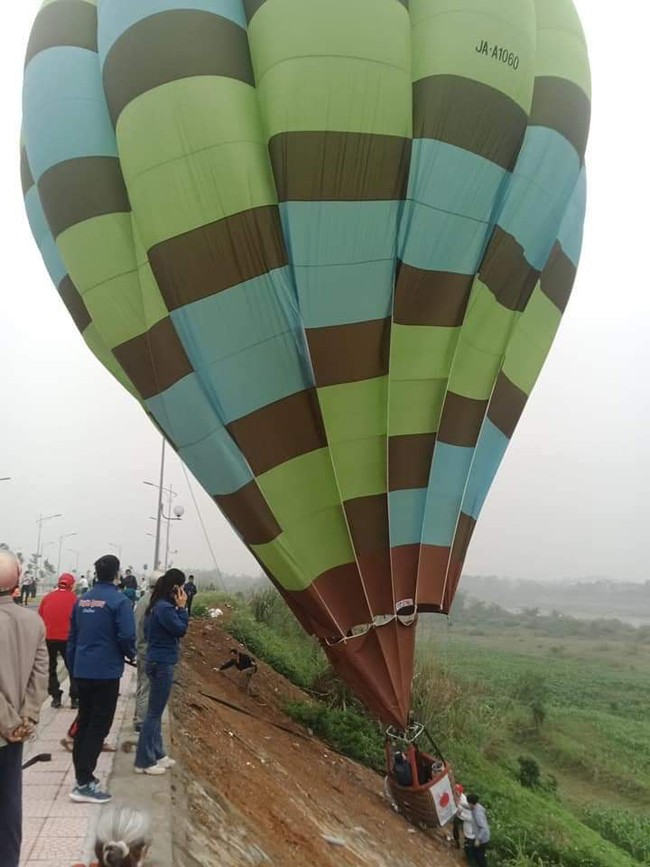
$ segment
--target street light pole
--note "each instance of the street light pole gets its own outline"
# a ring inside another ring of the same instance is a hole
[[[78,572],[79,561],[80,551],[76,549],[65,549],[69,552],[74,554],[75,556],[75,562],[74,573]]]
[[[165,447],[166,443],[163,436],[162,441],[161,462],[160,467],[159,490],[156,527],[154,562],[154,571],[159,568],[161,527],[161,522],[163,511],[163,493],[164,475]]]
[[[44,565],[48,560],[46,552],[47,549],[56,544],[54,540],[43,543],[41,547],[41,554]],[[47,586],[49,587],[49,583]],[[53,565],[52,568],[53,570]]]
[[[36,577],[38,580],[38,574],[41,552],[41,539],[42,525],[44,522],[55,518],[62,517],[62,514],[59,513],[43,517],[42,513],[37,521],[38,527],[38,531],[36,555]]]
[[[77,535],[76,531],[70,533],[59,536],[59,544],[57,564],[57,579],[60,573],[61,558],[62,552],[62,547],[64,539]]]
[[[167,524],[166,531],[166,538],[164,568],[167,569],[170,539],[170,527],[171,521],[181,519],[184,512],[183,506],[176,506],[172,511],[172,500],[176,495],[172,486],[164,488],[165,441],[163,437],[160,470],[160,476],[158,485],[148,481],[143,481],[146,485],[158,488],[158,504],[156,517],[151,519],[156,521],[156,527],[154,557],[154,570],[159,569],[161,564],[160,551],[162,532],[162,521],[165,520]],[[169,495],[169,515],[164,514],[163,498],[165,493]]]
[[[170,537],[170,531],[172,515],[172,507],[173,489],[170,483],[169,494],[169,498],[166,533],[165,563],[164,566],[166,572],[168,568]]]
[[[0,482],[3,481],[7,481],[11,480],[11,477],[2,477],[1,479],[0,477]]]

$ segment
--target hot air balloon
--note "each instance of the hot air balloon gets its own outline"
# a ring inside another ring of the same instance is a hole
[[[46,0],[35,20],[25,60],[21,171],[29,223],[53,282],[91,351],[142,406],[232,524],[306,630],[319,638],[336,670],[379,719],[399,728],[408,721],[417,612],[448,612],[478,515],[555,335],[576,276],[585,206],[584,156],[590,113],[589,71],[584,36],[570,0],[358,0]]]

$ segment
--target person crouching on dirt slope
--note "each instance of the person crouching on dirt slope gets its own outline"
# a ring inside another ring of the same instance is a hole
[[[147,814],[126,806],[110,807],[102,812],[97,825],[94,850],[97,861],[92,862],[91,867],[142,867],[151,843],[150,821]],[[74,867],[85,867],[79,864]]]
[[[230,659],[228,660],[219,667],[218,671],[223,672],[229,668],[234,667],[246,677],[246,694],[251,696],[251,679],[258,669],[257,664],[253,658],[247,654],[235,648],[230,649]]]
[[[46,638],[49,660],[49,677],[48,692],[52,699],[51,706],[58,709],[62,707],[62,697],[63,693],[60,687],[57,668],[60,655],[67,670],[67,643],[70,630],[71,615],[77,599],[73,589],[75,582],[74,576],[65,572],[59,577],[57,588],[46,595],[41,601],[38,612],[44,622],[46,630]],[[72,709],[78,708],[79,703],[76,684],[68,669],[69,681],[69,690]]]
[[[174,669],[180,658],[180,640],[187,632],[189,619],[186,608],[187,598],[182,586],[186,577],[179,569],[169,569],[157,582],[145,614],[145,637],[147,642],[146,671],[150,686],[150,691],[147,712],[139,737],[135,760],[135,773],[157,775],[165,773],[167,769],[173,767],[175,761],[167,756],[164,748],[162,734],[162,717],[170,696],[173,683]]]

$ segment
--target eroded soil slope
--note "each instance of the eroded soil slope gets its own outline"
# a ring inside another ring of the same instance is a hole
[[[305,695],[262,662],[256,679],[259,689],[259,699],[248,698],[238,683],[239,675],[217,673],[214,669],[228,657],[228,649],[236,642],[224,631],[211,623],[195,621],[187,638],[172,705],[173,755],[180,760],[175,782],[176,821],[175,832],[176,848],[175,863],[180,867],[271,864],[275,867],[339,867],[343,865],[371,865],[391,867],[448,867],[461,863],[446,845],[412,828],[393,812],[382,797],[382,777],[329,750],[322,742],[312,737],[282,712],[283,701]],[[201,692],[210,694],[247,710],[250,716],[207,698]]]

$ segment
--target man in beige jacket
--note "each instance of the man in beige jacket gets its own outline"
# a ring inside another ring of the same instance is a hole
[[[18,867],[22,837],[22,764],[23,744],[31,737],[39,719],[41,706],[47,694],[48,659],[44,624],[36,612],[14,604],[12,594],[20,579],[20,564],[14,554],[0,550],[0,825],[2,840],[0,848],[0,867]]]

